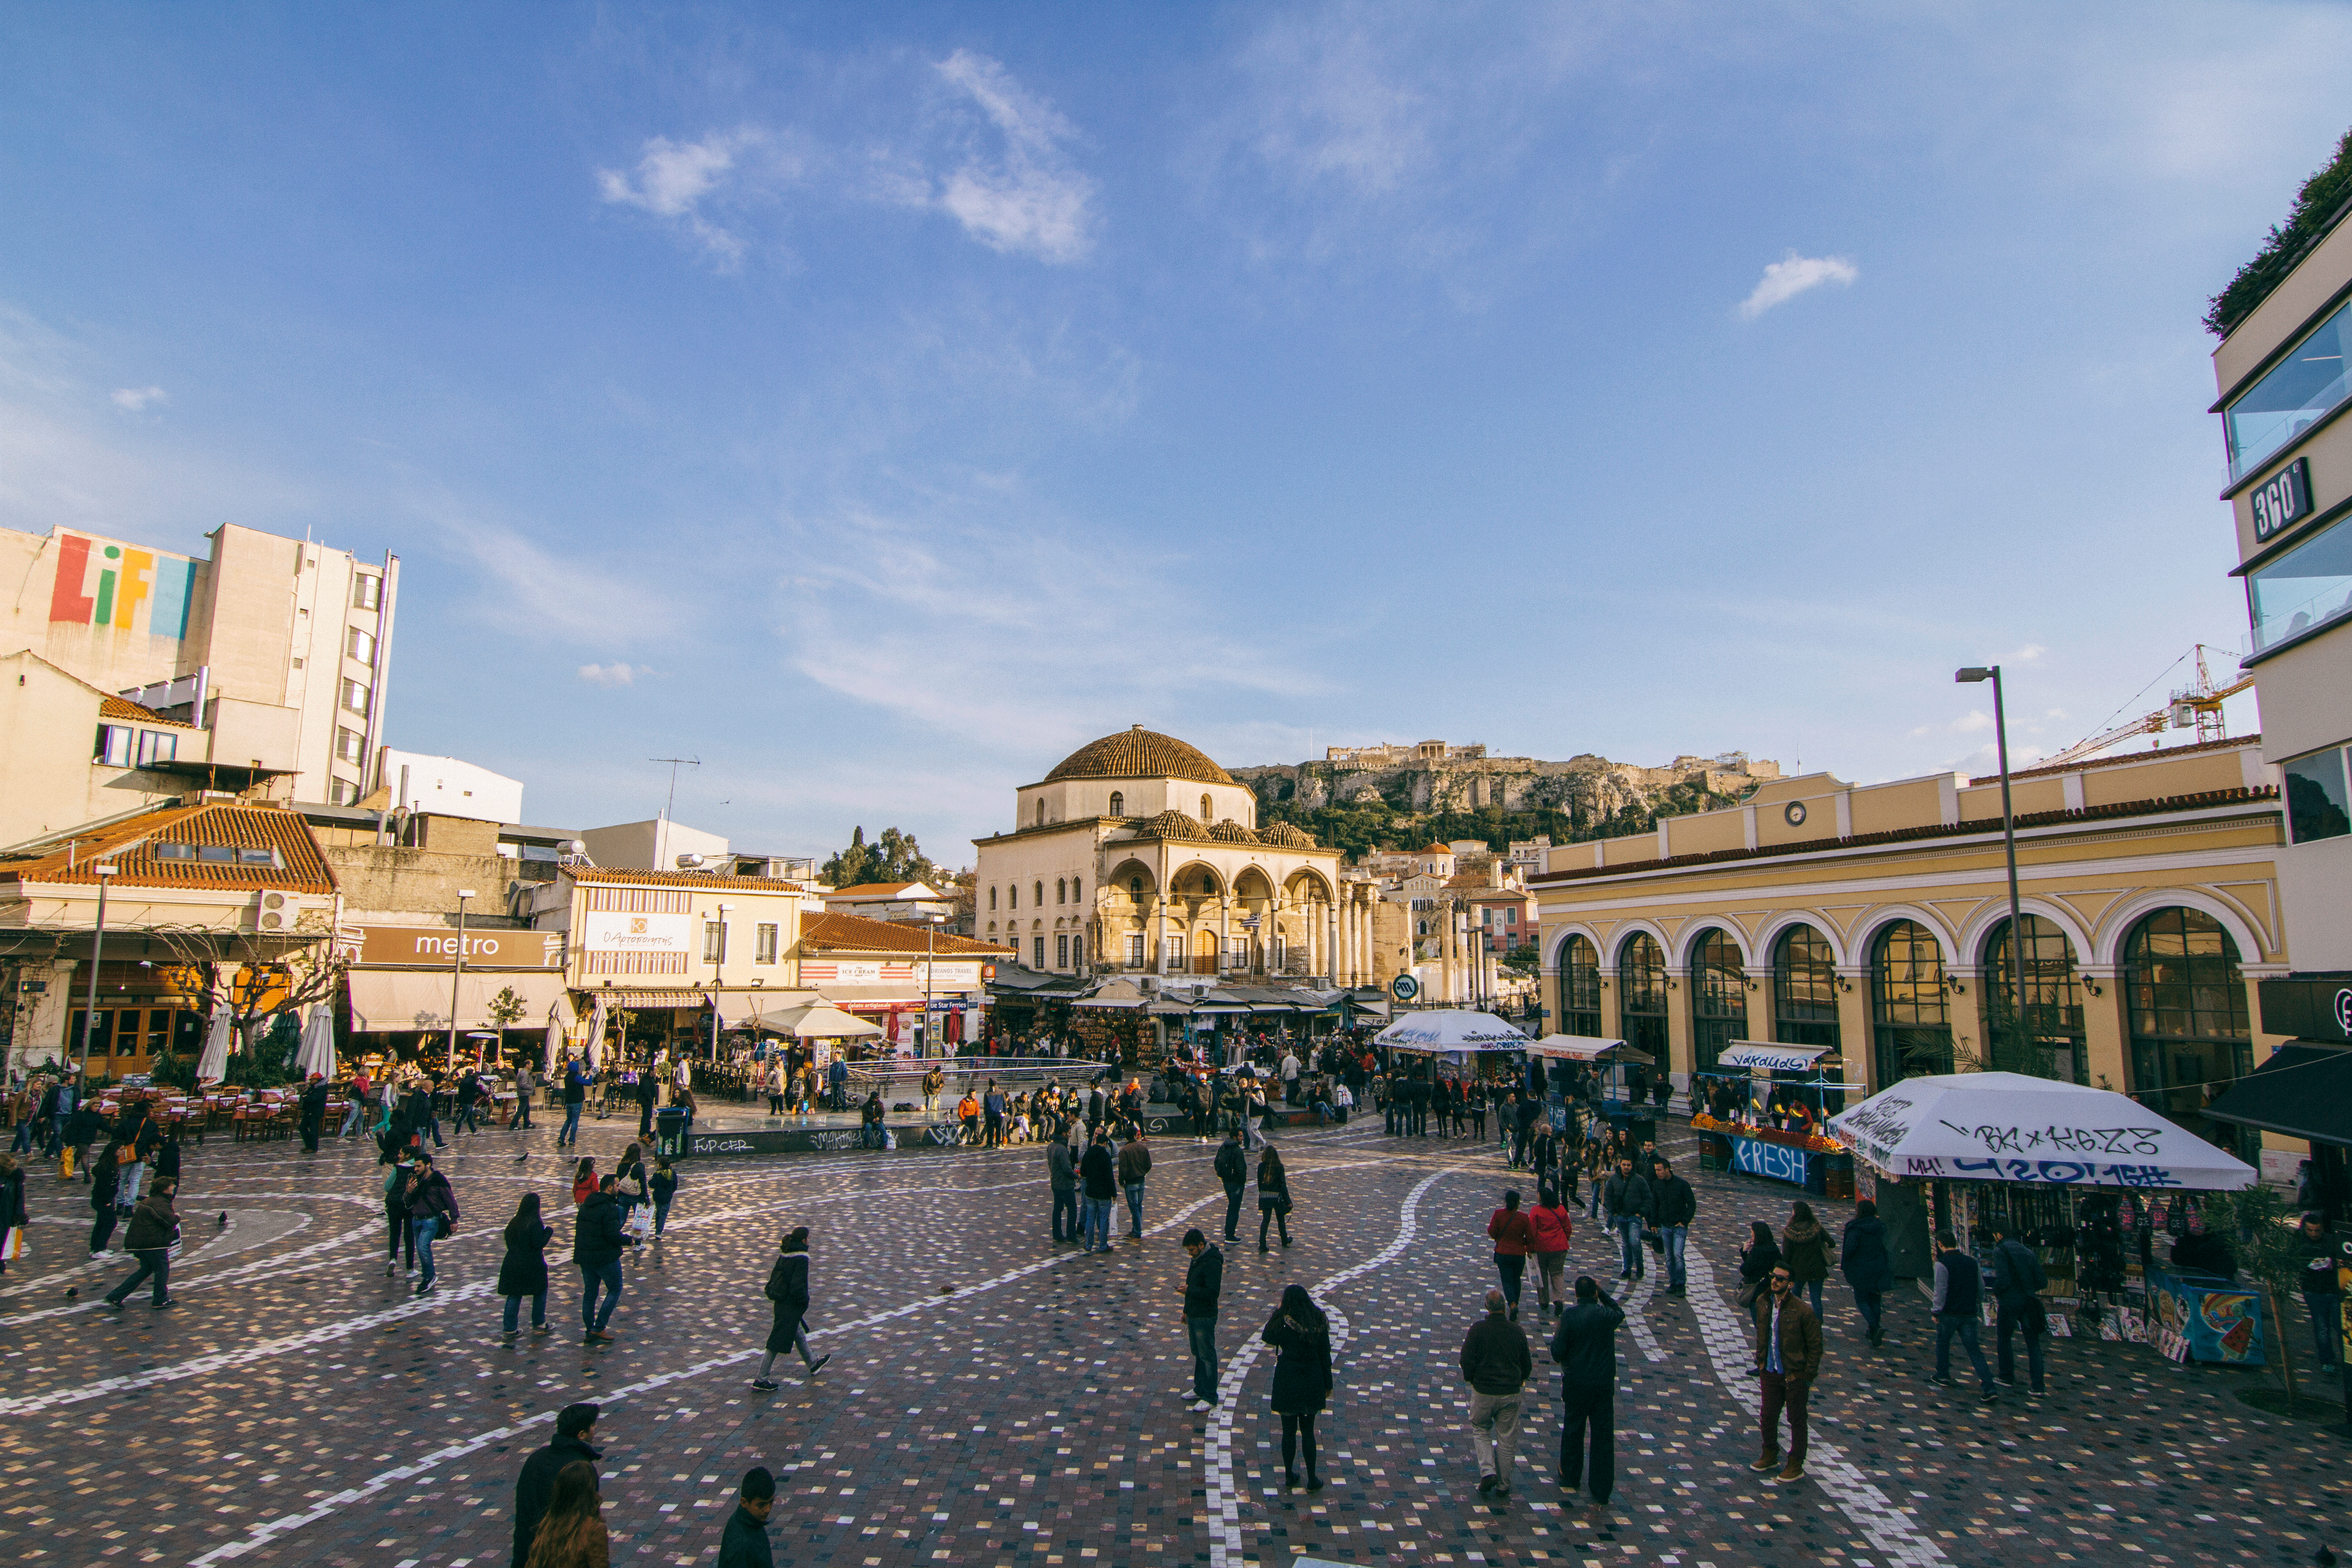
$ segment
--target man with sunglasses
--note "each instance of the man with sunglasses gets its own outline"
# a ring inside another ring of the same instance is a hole
[[[1803,1480],[1808,1436],[1807,1399],[1822,1360],[1822,1339],[1819,1320],[1792,1287],[1792,1275],[1785,1266],[1776,1266],[1770,1276],[1769,1292],[1756,1302],[1756,1363],[1759,1373],[1762,1452],[1748,1468],[1766,1475],[1783,1464],[1778,1427],[1782,1408],[1787,1410],[1790,1439],[1785,1465],[1773,1479],[1782,1485]]]

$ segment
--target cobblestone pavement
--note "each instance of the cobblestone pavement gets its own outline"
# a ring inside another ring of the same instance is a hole
[[[1034,1148],[708,1163],[687,1169],[662,1255],[631,1266],[610,1349],[581,1346],[574,1270],[556,1261],[551,1336],[502,1346],[492,1289],[500,1227],[525,1189],[563,1212],[569,1169],[544,1131],[467,1137],[446,1159],[466,1220],[442,1249],[443,1289],[420,1302],[383,1269],[375,1164],[352,1144],[191,1147],[175,1311],[93,1310],[126,1263],[84,1264],[81,1192],[36,1173],[31,1255],[0,1279],[7,1501],[0,1506],[0,1558],[101,1562],[364,1563],[442,1568],[506,1561],[514,1470],[570,1400],[602,1401],[605,1510],[618,1563],[709,1562],[741,1469],[764,1462],[784,1483],[771,1532],[780,1562],[841,1565],[1354,1562],[1916,1564],[2102,1560],[2300,1563],[2345,1542],[2346,1447],[2320,1427],[2263,1417],[2233,1398],[2244,1378],[2165,1363],[2139,1346],[2053,1341],[2050,1399],[1994,1407],[1925,1382],[1933,1342],[1922,1300],[1890,1297],[1888,1345],[1868,1351],[1843,1292],[1832,1293],[1811,1480],[1788,1489],[1759,1484],[1743,1331],[1723,1292],[1747,1219],[1786,1220],[1788,1194],[1743,1180],[1702,1176],[1688,1300],[1632,1290],[1618,1403],[1618,1491],[1602,1521],[1563,1512],[1556,1482],[1557,1382],[1539,1347],[1515,1497],[1494,1508],[1477,1498],[1455,1354],[1493,1274],[1483,1224],[1507,1176],[1490,1146],[1385,1136],[1366,1125],[1285,1134],[1297,1204],[1292,1248],[1230,1247],[1221,1340],[1232,1396],[1215,1416],[1188,1415],[1189,1360],[1178,1309],[1184,1226],[1221,1219],[1207,1150],[1182,1140],[1159,1146],[1143,1240],[1103,1258],[1050,1245],[1042,1157]],[[1333,1311],[1339,1386],[1321,1425],[1328,1490],[1286,1494],[1256,1330],[1294,1280]],[[814,1384],[788,1370],[773,1395],[749,1389],[769,1314],[760,1290],[780,1226],[813,1226],[816,1343],[837,1358]],[[1571,1269],[1614,1279],[1605,1233],[1580,1223]],[[608,1165],[631,1130],[618,1120],[589,1128],[586,1150]]]

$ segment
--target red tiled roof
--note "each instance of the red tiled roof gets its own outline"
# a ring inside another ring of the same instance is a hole
[[[916,881],[887,883],[867,883],[835,889],[820,889],[821,892],[827,898],[859,897],[884,898],[896,896],[906,889],[917,886]]]
[[[810,889],[801,882],[782,879],[741,877],[711,873],[644,870],[584,867],[564,867],[563,873],[576,882],[592,884],[698,888],[715,889],[764,891],[772,894],[807,893]]]
[[[58,846],[37,854],[0,860],[0,882],[90,885],[98,880],[91,868],[103,860],[118,866],[114,886],[247,888],[331,894],[337,889],[331,869],[300,814],[275,805],[209,801],[192,806],[167,806],[108,824],[64,843],[56,836],[47,842]],[[152,847],[161,842],[278,851],[278,866],[157,858]]]
[[[2067,773],[2138,763],[2168,761],[2187,755],[2260,745],[2262,736],[2258,733],[2168,748],[2157,748],[2011,772],[2011,780]],[[1971,777],[1972,785],[1979,787],[1999,782],[1997,774]]]
[[[1531,883],[1551,886],[1570,881],[1665,869],[1680,869],[1744,860],[1971,835],[2000,835],[2000,821],[1973,820],[1951,825],[1935,824],[1864,835],[1718,851],[1541,873],[1528,879]],[[2078,824],[2277,800],[2277,787],[2264,784],[2252,789],[2242,787],[2110,804],[2081,809],[2022,814],[2014,818],[2017,829]]]
[[[110,695],[102,698],[100,711],[102,718],[125,720],[184,729],[194,729],[194,725],[186,721],[168,718],[142,705],[125,698]]]
[[[819,951],[852,952],[931,953],[940,957],[1012,955],[1011,948],[943,932],[936,933],[921,923],[877,921],[842,913],[803,912],[801,923],[801,940]]]

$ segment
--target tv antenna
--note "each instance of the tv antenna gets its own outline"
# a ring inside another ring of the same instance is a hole
[[[671,758],[648,759],[656,763],[667,763],[671,766],[671,778],[667,800],[663,815],[665,820],[669,818],[674,808],[675,794],[678,769],[683,766],[700,766],[698,758]]]

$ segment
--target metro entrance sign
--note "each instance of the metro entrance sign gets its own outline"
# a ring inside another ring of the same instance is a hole
[[[1401,973],[1392,978],[1391,985],[1391,995],[1398,1001],[1410,1002],[1417,997],[1420,988],[1418,981],[1412,975]]]

